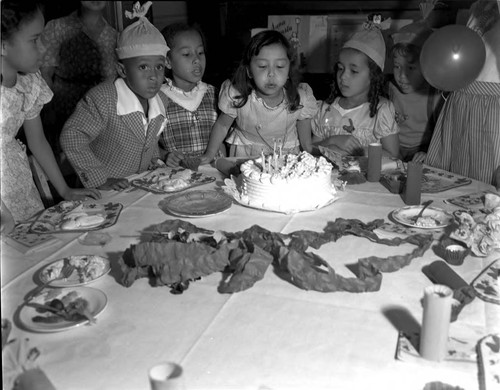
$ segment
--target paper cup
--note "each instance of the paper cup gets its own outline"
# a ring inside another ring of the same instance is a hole
[[[149,371],[149,379],[151,387],[151,390],[184,390],[184,386],[182,374],[182,367],[176,363],[168,362],[163,362],[165,363],[160,363],[152,367]]]

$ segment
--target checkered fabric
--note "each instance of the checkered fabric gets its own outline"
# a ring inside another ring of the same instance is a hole
[[[185,155],[196,156],[202,155],[207,146],[209,139],[211,130],[217,118],[217,97],[215,89],[212,85],[207,85],[208,88],[197,110],[193,112],[188,111],[174,102],[168,99],[168,105],[165,105],[168,122],[162,135],[160,141],[161,147],[165,149],[167,153],[175,150],[183,152]]]
[[[159,158],[158,133],[164,120],[161,114],[151,121],[145,135],[142,119],[143,115],[140,111],[118,117],[116,112],[118,96],[114,82],[105,82],[91,89],[78,104],[74,112],[65,124],[60,139],[61,145],[68,159],[79,176],[85,187],[96,187],[105,183],[108,178],[121,178],[147,170],[153,158]],[[168,105],[166,96],[161,92],[158,93],[164,105]]]

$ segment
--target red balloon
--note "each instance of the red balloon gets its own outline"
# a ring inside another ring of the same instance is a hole
[[[447,91],[452,91],[460,89],[466,86],[476,79],[480,72],[485,62],[486,54],[484,43],[479,35],[467,27],[462,25],[448,25],[433,32],[423,45],[420,56],[420,60],[421,70],[424,77],[432,86],[440,90]]]

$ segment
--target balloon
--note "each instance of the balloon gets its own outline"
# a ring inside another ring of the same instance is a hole
[[[486,52],[484,44],[480,36],[475,32],[465,26],[459,25],[448,25],[433,32],[423,45],[420,56],[420,62],[422,74],[429,84],[440,90],[447,91],[452,91],[460,89],[466,86],[476,79],[480,72],[485,62]]]

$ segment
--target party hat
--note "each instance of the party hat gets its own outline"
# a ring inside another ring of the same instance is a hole
[[[375,14],[377,15],[369,16],[369,20],[363,24],[363,30],[355,33],[353,35],[347,42],[345,42],[342,48],[354,48],[364,53],[370,58],[383,70],[384,68],[386,52],[386,45],[381,30],[387,29],[390,25],[390,19],[383,21],[381,15]]]
[[[147,1],[142,7],[138,1],[134,4],[132,12],[126,11],[125,16],[130,19],[139,18],[139,20],[130,25],[122,31],[118,40],[117,45],[116,52],[119,59],[124,59],[133,57],[162,55],[166,57],[169,48],[163,36],[160,32],[145,16],[153,2]]]

